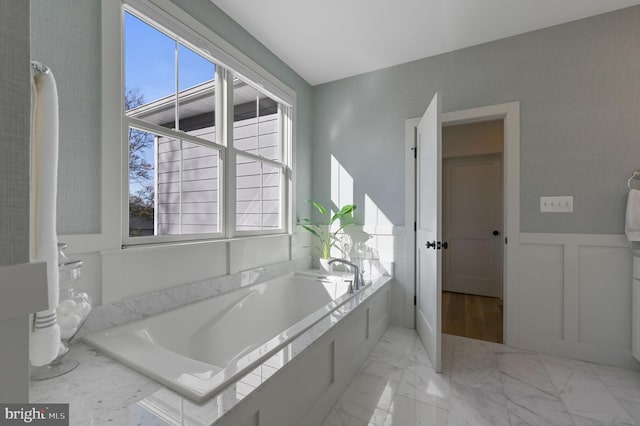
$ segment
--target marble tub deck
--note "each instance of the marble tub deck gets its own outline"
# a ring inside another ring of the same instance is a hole
[[[493,425],[565,425],[569,426],[640,425],[640,372],[517,350],[501,345],[443,334],[443,374],[439,375],[434,372],[415,331],[398,327],[390,327],[321,426]],[[139,416],[139,401],[164,389],[159,384],[82,344],[73,345],[72,356],[82,362],[78,368],[65,376],[43,382],[32,382],[31,402],[70,402],[71,425],[150,425],[165,424]]]

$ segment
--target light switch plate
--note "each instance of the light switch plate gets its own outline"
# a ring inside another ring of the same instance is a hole
[[[547,196],[545,197],[540,197],[540,212],[573,212],[573,196]]]

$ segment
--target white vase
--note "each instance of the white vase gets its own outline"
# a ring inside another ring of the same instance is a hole
[[[324,272],[331,273],[332,271],[332,265],[331,265],[328,263],[330,259],[323,258],[319,258],[319,260],[320,270]]]

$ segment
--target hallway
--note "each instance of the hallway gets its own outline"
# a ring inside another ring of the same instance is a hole
[[[442,300],[442,333],[499,343],[503,343],[503,303],[501,299],[497,298],[443,291]]]

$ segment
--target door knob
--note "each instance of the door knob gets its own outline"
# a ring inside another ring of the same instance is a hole
[[[442,246],[444,249],[448,249],[448,242],[444,242],[443,241]]]
[[[436,246],[436,242],[435,241],[429,242],[429,240],[426,244],[426,248],[434,248],[435,250]]]
[[[491,233],[495,236],[497,236],[501,233],[497,230],[495,230]]]

